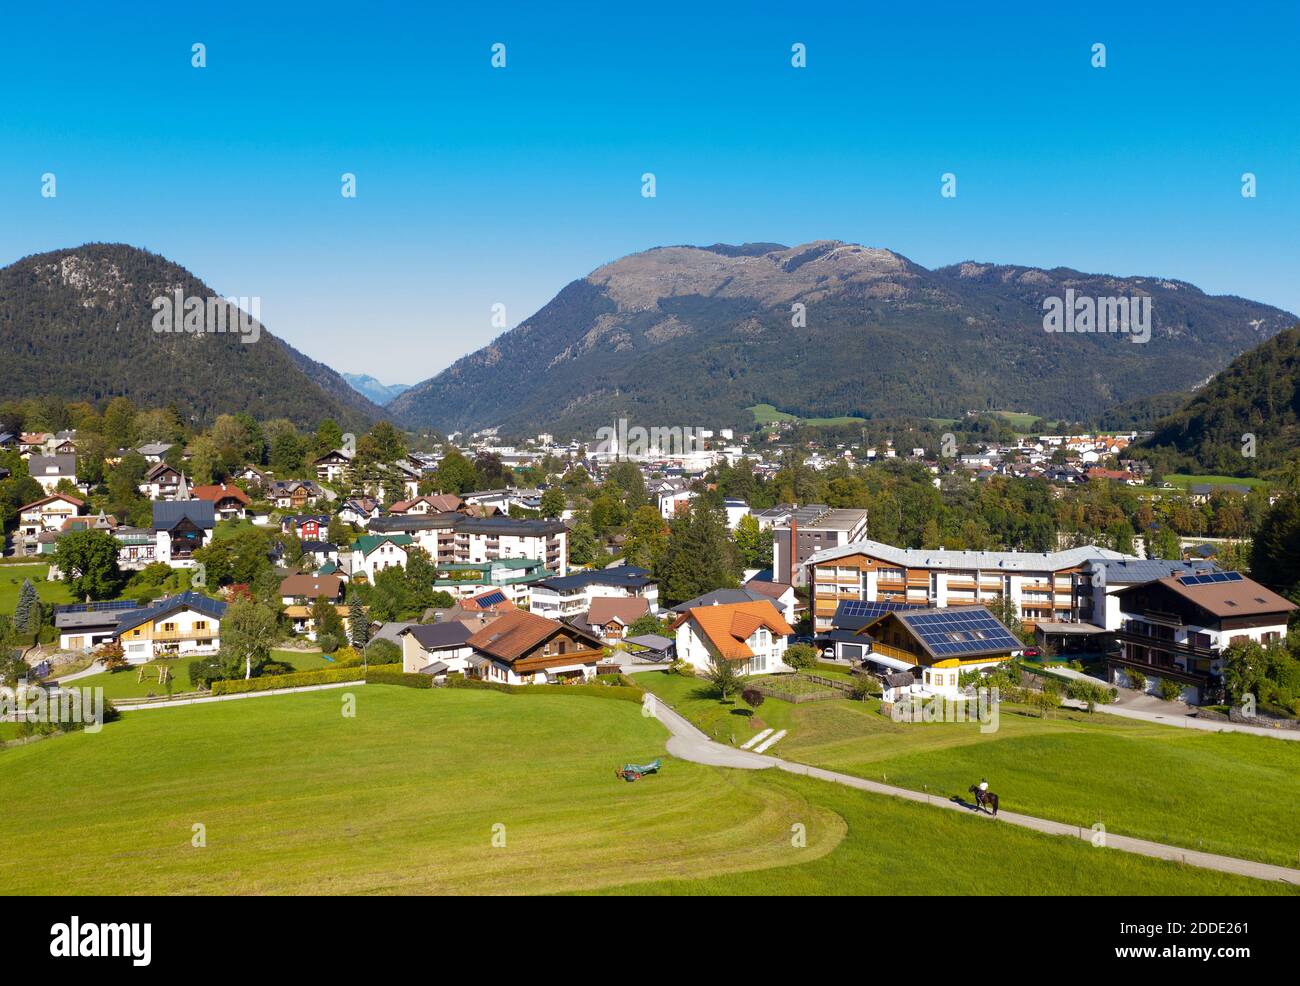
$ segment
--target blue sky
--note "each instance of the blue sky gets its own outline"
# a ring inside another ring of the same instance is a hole
[[[267,328],[317,359],[389,382],[416,382],[492,339],[491,305],[503,302],[512,327],[594,266],[661,244],[838,239],[891,248],[929,267],[968,259],[1174,277],[1300,312],[1300,66],[1300,3],[1266,3],[1214,12],[1186,4],[1089,3],[1079,12],[1045,4],[644,4],[493,4],[490,11],[422,4],[275,5],[218,2],[175,14],[164,3],[9,9],[0,51],[0,261],[97,239],[146,246],[187,267],[224,295],[260,296]],[[1242,172],[1258,175],[1258,198],[1240,196]],[[942,173],[957,174],[957,198],[939,196]],[[807,45],[807,69],[790,67],[792,43]],[[1092,43],[1107,44],[1107,68],[1090,67]],[[357,198],[339,195],[341,173],[357,175]],[[507,68],[490,68],[492,43],[506,44]],[[207,45],[207,68],[190,67],[192,43]],[[57,175],[57,199],[40,197],[43,173]],[[640,175],[657,175],[657,198],[640,196]]]

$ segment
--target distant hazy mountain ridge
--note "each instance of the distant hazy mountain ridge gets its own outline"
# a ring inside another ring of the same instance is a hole
[[[410,385],[402,384],[385,385],[373,377],[365,374],[359,374],[341,373],[342,378],[355,390],[380,406],[386,405],[402,393],[409,389]]]

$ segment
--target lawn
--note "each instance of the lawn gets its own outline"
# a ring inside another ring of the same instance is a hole
[[[158,659],[143,665],[131,665],[117,670],[107,671],[77,679],[69,683],[69,687],[82,688],[103,688],[105,698],[110,700],[142,698],[153,696],[177,695],[196,690],[189,678],[188,667],[193,657]],[[160,672],[165,668],[171,673],[171,688],[160,682]]]
[[[509,696],[490,692],[372,686],[133,713],[95,734],[74,734],[0,752],[0,845],[0,885],[14,893],[505,893],[573,891],[655,878],[700,877],[776,865],[789,859],[789,831],[795,819],[808,826],[809,857],[828,853],[845,833],[840,817],[754,775],[669,760],[663,772],[631,785],[614,778],[614,767],[663,755],[665,730],[631,703],[580,696]],[[29,861],[51,844],[61,847],[56,859],[34,868]],[[206,826],[206,847],[190,845],[195,824]],[[355,694],[356,716],[341,715],[344,695]],[[493,846],[493,833],[504,833],[505,846]]]
[[[1164,476],[1163,480],[1177,486],[1185,488],[1195,485],[1205,484],[1214,485],[1238,485],[1252,487],[1265,487],[1269,485],[1266,481],[1254,478],[1249,478],[1213,475],[1170,474]]]
[[[305,671],[316,670],[335,666],[335,662],[326,657],[318,650],[303,650],[284,648],[276,648],[271,651],[271,659],[290,664],[297,671]]]
[[[0,880],[8,893],[527,893],[600,891],[650,893],[1197,893],[1282,893],[1295,889],[1154,861],[771,771],[735,771],[664,759],[664,770],[631,785],[614,779],[613,766],[663,755],[665,731],[630,703],[573,695],[514,695],[464,690],[420,690],[371,686],[129,714],[95,734],[74,734],[1,751]],[[348,694],[356,698],[355,718],[340,714]],[[195,825],[202,826],[206,846],[193,846]],[[792,833],[803,830],[807,845],[797,845]]]
[[[43,564],[9,565],[0,566],[0,614],[11,615],[15,612],[18,597],[24,578],[31,581],[44,604],[66,604],[74,601],[63,581],[49,581],[45,578],[49,570],[49,563]]]
[[[957,794],[986,776],[1006,809],[1088,827],[1099,822],[1116,833],[1282,865],[1298,866],[1295,827],[1300,796],[1300,744],[1240,734],[1205,733],[1080,712],[1057,712],[1047,720],[1004,706],[996,733],[980,733],[977,724],[896,723],[878,714],[879,703],[838,700],[794,705],[769,698],[755,716],[789,732],[773,752],[781,757],[918,790]],[[746,718],[711,697],[705,682],[652,672],[635,677],[716,738],[741,742],[750,735]]]

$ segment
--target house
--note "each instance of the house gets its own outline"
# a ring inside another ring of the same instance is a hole
[[[118,566],[124,570],[140,570],[157,560],[157,549],[158,535],[156,530],[119,525],[112,532],[119,543],[118,556]]]
[[[590,609],[585,615],[574,620],[574,624],[605,641],[618,641],[624,638],[629,627],[638,619],[650,613],[648,601],[642,597],[617,598],[602,597],[593,599]]]
[[[423,495],[410,499],[394,502],[389,508],[389,514],[394,515],[427,515],[442,512],[442,508],[436,504],[448,502],[448,498],[443,496]],[[453,497],[449,499],[456,500],[456,506],[449,509],[459,509],[460,503],[459,498]]]
[[[409,626],[399,632],[403,658],[403,671],[407,673],[421,673],[441,677],[449,673],[465,673],[475,652],[469,641],[472,634],[471,628],[462,622],[453,620],[427,625]]]
[[[185,592],[128,612],[120,617],[112,637],[122,644],[127,661],[132,664],[144,663],[159,657],[197,656],[217,653],[220,647],[220,624],[228,604],[193,592]]]
[[[301,510],[305,507],[316,503],[323,495],[321,488],[312,480],[273,480],[267,488],[267,497],[277,509]]]
[[[266,487],[271,480],[271,474],[249,463],[236,473],[234,478],[244,481],[251,487],[259,489]]]
[[[90,651],[114,639],[120,620],[127,614],[146,608],[134,600],[117,600],[83,604],[63,605],[55,607],[53,618],[54,625],[59,634],[59,646],[61,650]]]
[[[1185,701],[1192,703],[1214,703],[1222,700],[1224,652],[1235,643],[1253,641],[1266,645],[1284,640],[1295,604],[1237,571],[1171,575],[1116,592],[1122,622],[1113,635],[1121,650],[1107,656],[1107,675],[1114,684],[1133,686],[1140,674],[1149,690],[1157,688],[1163,679],[1177,684]]]
[[[792,625],[797,622],[796,611],[798,602],[794,587],[790,584],[765,580],[758,578],[753,578],[744,583],[744,588],[752,592],[756,592],[768,597],[775,601],[785,620]]]
[[[337,563],[339,559],[339,550],[337,546],[327,541],[311,540],[303,540],[301,544],[302,553],[318,567],[331,562]]]
[[[350,571],[353,577],[364,575],[371,583],[379,571],[392,567],[405,568],[408,556],[408,549],[413,542],[410,536],[403,534],[367,534],[360,537],[352,544],[352,562]]]
[[[371,521],[383,514],[382,505],[376,500],[366,497],[357,497],[345,500],[338,511],[337,516],[346,523],[365,530]]]
[[[617,565],[608,568],[579,571],[568,575],[549,577],[538,582],[532,587],[531,607],[534,612],[555,619],[571,618],[590,610],[595,600],[602,598],[621,599],[645,599],[649,612],[657,611],[659,595],[658,583],[647,569],[629,565]]]
[[[812,556],[840,549],[865,537],[867,524],[867,511],[863,509],[838,509],[819,504],[812,504],[803,507],[791,508],[783,517],[773,521],[773,567],[774,579],[796,586],[805,585],[806,567]]]
[[[705,671],[714,660],[725,660],[737,665],[737,671],[743,675],[789,671],[783,660],[788,638],[794,631],[770,602],[766,600],[695,606],[680,614],[674,624],[677,658]]]
[[[783,613],[780,602],[768,594],[746,587],[734,589],[727,588],[714,590],[672,607],[672,612],[681,615],[696,607],[716,605],[729,605],[739,603],[761,602],[769,605],[779,613]]]
[[[321,456],[313,461],[313,466],[318,480],[323,482],[340,483],[344,480],[350,468],[354,453],[341,449],[335,449]]]
[[[658,505],[661,516],[666,520],[670,520],[679,515],[685,513],[689,510],[690,502],[697,494],[688,489],[666,491],[658,495]]]
[[[861,625],[855,630],[843,631],[835,637],[837,654],[856,659],[842,649],[857,646],[862,662],[879,667],[883,672],[902,671],[922,675],[922,684],[935,694],[956,695],[961,672],[991,668],[1021,653],[1025,645],[984,606],[922,607],[894,604],[849,603],[845,609],[863,611]]]
[[[76,472],[76,455],[70,454],[38,455],[33,453],[28,460],[28,468],[31,478],[37,481],[47,492],[51,492],[60,482],[65,480],[75,487],[77,483]]]
[[[177,567],[193,567],[193,553],[211,542],[215,523],[214,503],[203,500],[176,500],[172,501],[157,501],[152,504],[153,516],[152,528],[156,534],[155,560]]]
[[[213,502],[215,515],[221,520],[242,519],[246,516],[246,510],[252,499],[238,486],[222,484],[196,486],[190,491],[192,498]]]
[[[314,541],[323,540],[328,534],[329,516],[324,514],[304,514],[287,516],[281,519],[281,530],[285,533],[291,533],[305,541]]]
[[[881,542],[863,540],[811,554],[806,562],[815,632],[829,631],[837,604],[848,599],[875,602],[903,602],[935,607],[975,605],[1008,596],[1016,606],[1027,630],[1039,621],[1066,622],[1080,619],[1084,610],[1091,607],[1091,596],[1085,602],[1078,597],[1076,576],[1086,562],[1096,559],[1119,560],[1128,557],[1118,552],[1089,545],[1053,552],[963,551],[921,548],[898,548]]]
[[[147,471],[142,482],[138,487],[140,492],[150,500],[174,500],[182,481],[181,472],[164,462],[158,462]]]
[[[137,447],[136,451],[148,462],[154,464],[162,462],[163,458],[174,446],[169,443],[164,443],[157,442],[143,444]]]
[[[583,681],[595,676],[597,664],[603,655],[603,645],[599,639],[571,625],[518,609],[499,614],[486,626],[473,633],[467,640],[474,653],[469,660],[470,674],[485,680],[509,684],[552,683],[574,680]]]
[[[530,609],[533,586],[550,576],[540,560],[507,558],[484,562],[438,564],[433,583],[434,590],[448,591],[455,599],[462,600],[487,592],[496,591],[518,608]]]
[[[1122,558],[1118,559],[1093,559],[1083,563],[1075,577],[1079,619],[1109,632],[1118,630],[1123,620],[1117,594],[1124,589],[1174,575],[1211,573],[1219,570],[1210,562],[1184,562],[1155,559]]]
[[[337,575],[318,575],[298,574],[286,577],[281,583],[278,593],[284,605],[309,604],[322,597],[336,603],[342,602],[344,594],[344,583]]]
[[[742,518],[751,514],[750,508],[746,500],[735,498],[727,498],[722,502],[726,515],[728,528],[734,532]]]
[[[17,533],[25,537],[34,537],[44,531],[61,530],[69,518],[80,516],[84,513],[85,503],[81,499],[62,493],[54,493],[19,508],[19,521]]]

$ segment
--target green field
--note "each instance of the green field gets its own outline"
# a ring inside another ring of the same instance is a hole
[[[78,688],[102,687],[106,698],[112,700],[176,695],[196,690],[189,677],[188,669],[193,657],[160,658],[143,665],[133,665],[117,670],[103,672],[75,680],[71,684]],[[272,659],[290,664],[299,672],[333,666],[319,651],[302,651],[290,649],[274,649],[271,653]],[[170,689],[160,682],[160,668],[169,669],[172,680]]]
[[[74,601],[63,581],[47,581],[46,576],[49,570],[49,563],[37,564],[11,565],[0,566],[0,614],[11,615],[15,612],[18,595],[24,579],[30,580],[37,591],[39,598],[46,604],[66,604]]]
[[[1170,474],[1164,476],[1163,480],[1175,486],[1187,488],[1193,485],[1207,484],[1212,485],[1239,485],[1253,487],[1268,487],[1268,483],[1261,479],[1213,475]]]
[[[874,893],[1282,893],[1295,889],[1154,861],[771,771],[730,771],[665,758],[662,772],[630,785],[612,776],[615,765],[662,756],[666,731],[631,703],[574,695],[514,695],[455,689],[419,690],[372,686],[127,714],[97,734],[73,734],[1,751],[0,879],[9,894],[236,893],[470,893],[609,892]],[[348,694],[355,695],[356,716],[340,714]],[[195,825],[202,825],[206,846],[193,846]],[[806,846],[794,845],[796,825],[806,831]]]
[[[716,738],[741,743],[762,723],[789,733],[771,752],[785,758],[917,790],[959,794],[980,777],[987,777],[1006,809],[1087,827],[1099,822],[1116,833],[1292,867],[1300,864],[1294,830],[1300,796],[1300,744],[1246,735],[1185,730],[1082,712],[1058,712],[1046,720],[1004,705],[996,733],[980,734],[977,724],[896,723],[878,714],[879,703],[839,700],[796,705],[768,698],[752,720],[713,698],[702,681],[651,671],[635,678]]]
[[[865,423],[865,419],[859,416],[846,415],[842,416],[801,418],[799,416],[780,411],[772,404],[758,404],[746,408],[752,415],[756,424],[764,425],[782,422],[798,422],[811,426],[839,426]]]

